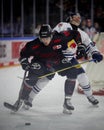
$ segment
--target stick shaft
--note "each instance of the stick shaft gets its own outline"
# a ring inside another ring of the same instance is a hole
[[[87,60],[80,63],[79,64],[68,67],[64,68],[63,69],[52,72],[39,77],[37,78],[43,78],[51,75],[57,73],[62,72],[62,71],[70,69],[76,67],[80,67],[80,65],[90,62],[94,61],[92,58],[91,60]]]
[[[25,78],[26,78],[27,70],[24,72],[24,76],[23,79],[19,93],[18,101],[19,100],[20,100],[21,95],[22,91]]]
[[[74,67],[80,67],[80,65],[90,62],[94,61],[92,58],[91,60],[87,60],[80,63],[76,65],[71,66],[66,68],[64,68],[60,70],[55,71],[44,75],[42,76],[37,77],[40,78],[38,79],[46,77],[59,72],[63,72],[62,71],[70,69]],[[25,78],[22,78],[18,76],[18,78],[23,79]],[[28,78],[25,79],[28,80]],[[25,73],[24,75],[26,75]]]

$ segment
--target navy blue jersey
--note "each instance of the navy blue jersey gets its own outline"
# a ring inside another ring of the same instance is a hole
[[[47,46],[46,46],[41,42],[39,38],[36,39],[27,43],[23,49],[22,49],[20,53],[20,57],[24,57],[28,58],[32,56],[33,56],[34,61],[35,60],[42,60],[46,61],[49,60],[53,61],[57,61],[63,58],[64,57],[63,52],[63,51],[68,49],[69,48],[77,48],[77,44],[81,42],[81,40],[80,35],[78,31],[70,30],[71,31],[66,31],[59,33],[55,32],[52,37],[50,44]]]

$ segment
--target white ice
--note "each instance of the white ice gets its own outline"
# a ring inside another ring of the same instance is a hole
[[[64,114],[62,113],[63,109],[64,93],[64,82],[65,78],[63,78],[57,75],[55,77],[35,98],[33,102],[33,106],[29,111],[25,111],[21,110],[16,113],[13,113],[9,110],[3,106],[3,102],[6,101],[12,104],[16,101],[22,81],[18,76],[23,77],[24,72],[21,68],[20,66],[16,67],[12,67],[8,68],[0,69],[0,130],[104,130],[104,97],[102,96],[96,96],[96,97],[99,101],[100,102],[98,107],[95,107],[90,104],[85,96],[81,94],[77,93],[77,87],[76,87],[72,100],[72,102],[75,108],[71,115]],[[31,123],[31,125],[27,126],[26,127],[25,123]]]

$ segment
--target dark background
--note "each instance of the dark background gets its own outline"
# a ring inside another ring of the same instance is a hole
[[[49,3],[49,23],[53,28],[59,21],[60,23],[60,16],[59,18],[60,10],[60,4],[59,0],[50,0]],[[98,22],[101,28],[101,31],[104,31],[104,4],[103,0],[93,0],[94,5],[93,3],[94,10],[93,8],[94,16],[94,22]],[[28,33],[30,33],[32,32],[28,29],[26,28],[30,28],[30,27],[33,23],[33,0],[24,0],[24,25],[25,29],[23,30],[27,30]],[[39,24],[45,23],[46,21],[46,0],[35,0],[36,14],[35,20],[36,22],[36,27]],[[78,0],[78,10],[82,16],[82,18],[91,18],[91,0]],[[4,25],[8,23],[10,23],[11,7],[10,2],[11,0],[5,0],[3,0],[3,18],[2,19],[1,8],[0,11],[0,29],[2,25],[1,22],[3,20]],[[13,13],[12,11],[13,17],[13,23],[16,23],[18,17],[21,17],[21,0],[13,0],[11,1],[13,1]],[[63,5],[63,15],[64,13],[63,21],[65,20],[65,16],[66,12],[71,11],[75,11],[75,0],[64,0]],[[1,3],[2,1],[0,1],[0,4],[2,7]]]

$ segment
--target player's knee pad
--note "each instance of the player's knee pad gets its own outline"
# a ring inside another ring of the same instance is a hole
[[[85,73],[81,73],[83,74],[78,75],[78,80],[79,84],[82,88],[84,92],[84,94],[88,97],[92,95],[92,90],[90,85],[89,80],[86,74]]]
[[[30,87],[30,85],[25,82],[27,81],[24,81],[22,85],[22,87],[20,91],[20,95],[19,93],[21,99],[26,100],[28,99],[29,95],[30,91],[31,93],[32,87],[31,85]]]
[[[38,94],[48,83],[50,80],[49,79],[45,77],[46,78],[43,78],[39,79],[37,83],[36,84],[35,86],[34,84],[32,91],[33,89],[34,94]]]
[[[33,75],[32,75],[27,78],[29,79],[26,79],[26,83],[30,86],[34,86],[37,82],[39,80],[37,76]]]
[[[44,78],[39,79],[37,83],[35,84],[41,89],[46,86],[49,82],[50,80],[46,77]]]
[[[77,79],[81,87],[82,86],[87,86],[89,84],[89,80],[86,74],[87,73],[82,73],[78,75]]]
[[[65,82],[65,95],[68,96],[72,96],[72,94],[73,94],[76,82],[76,79],[72,79],[68,78]]]

